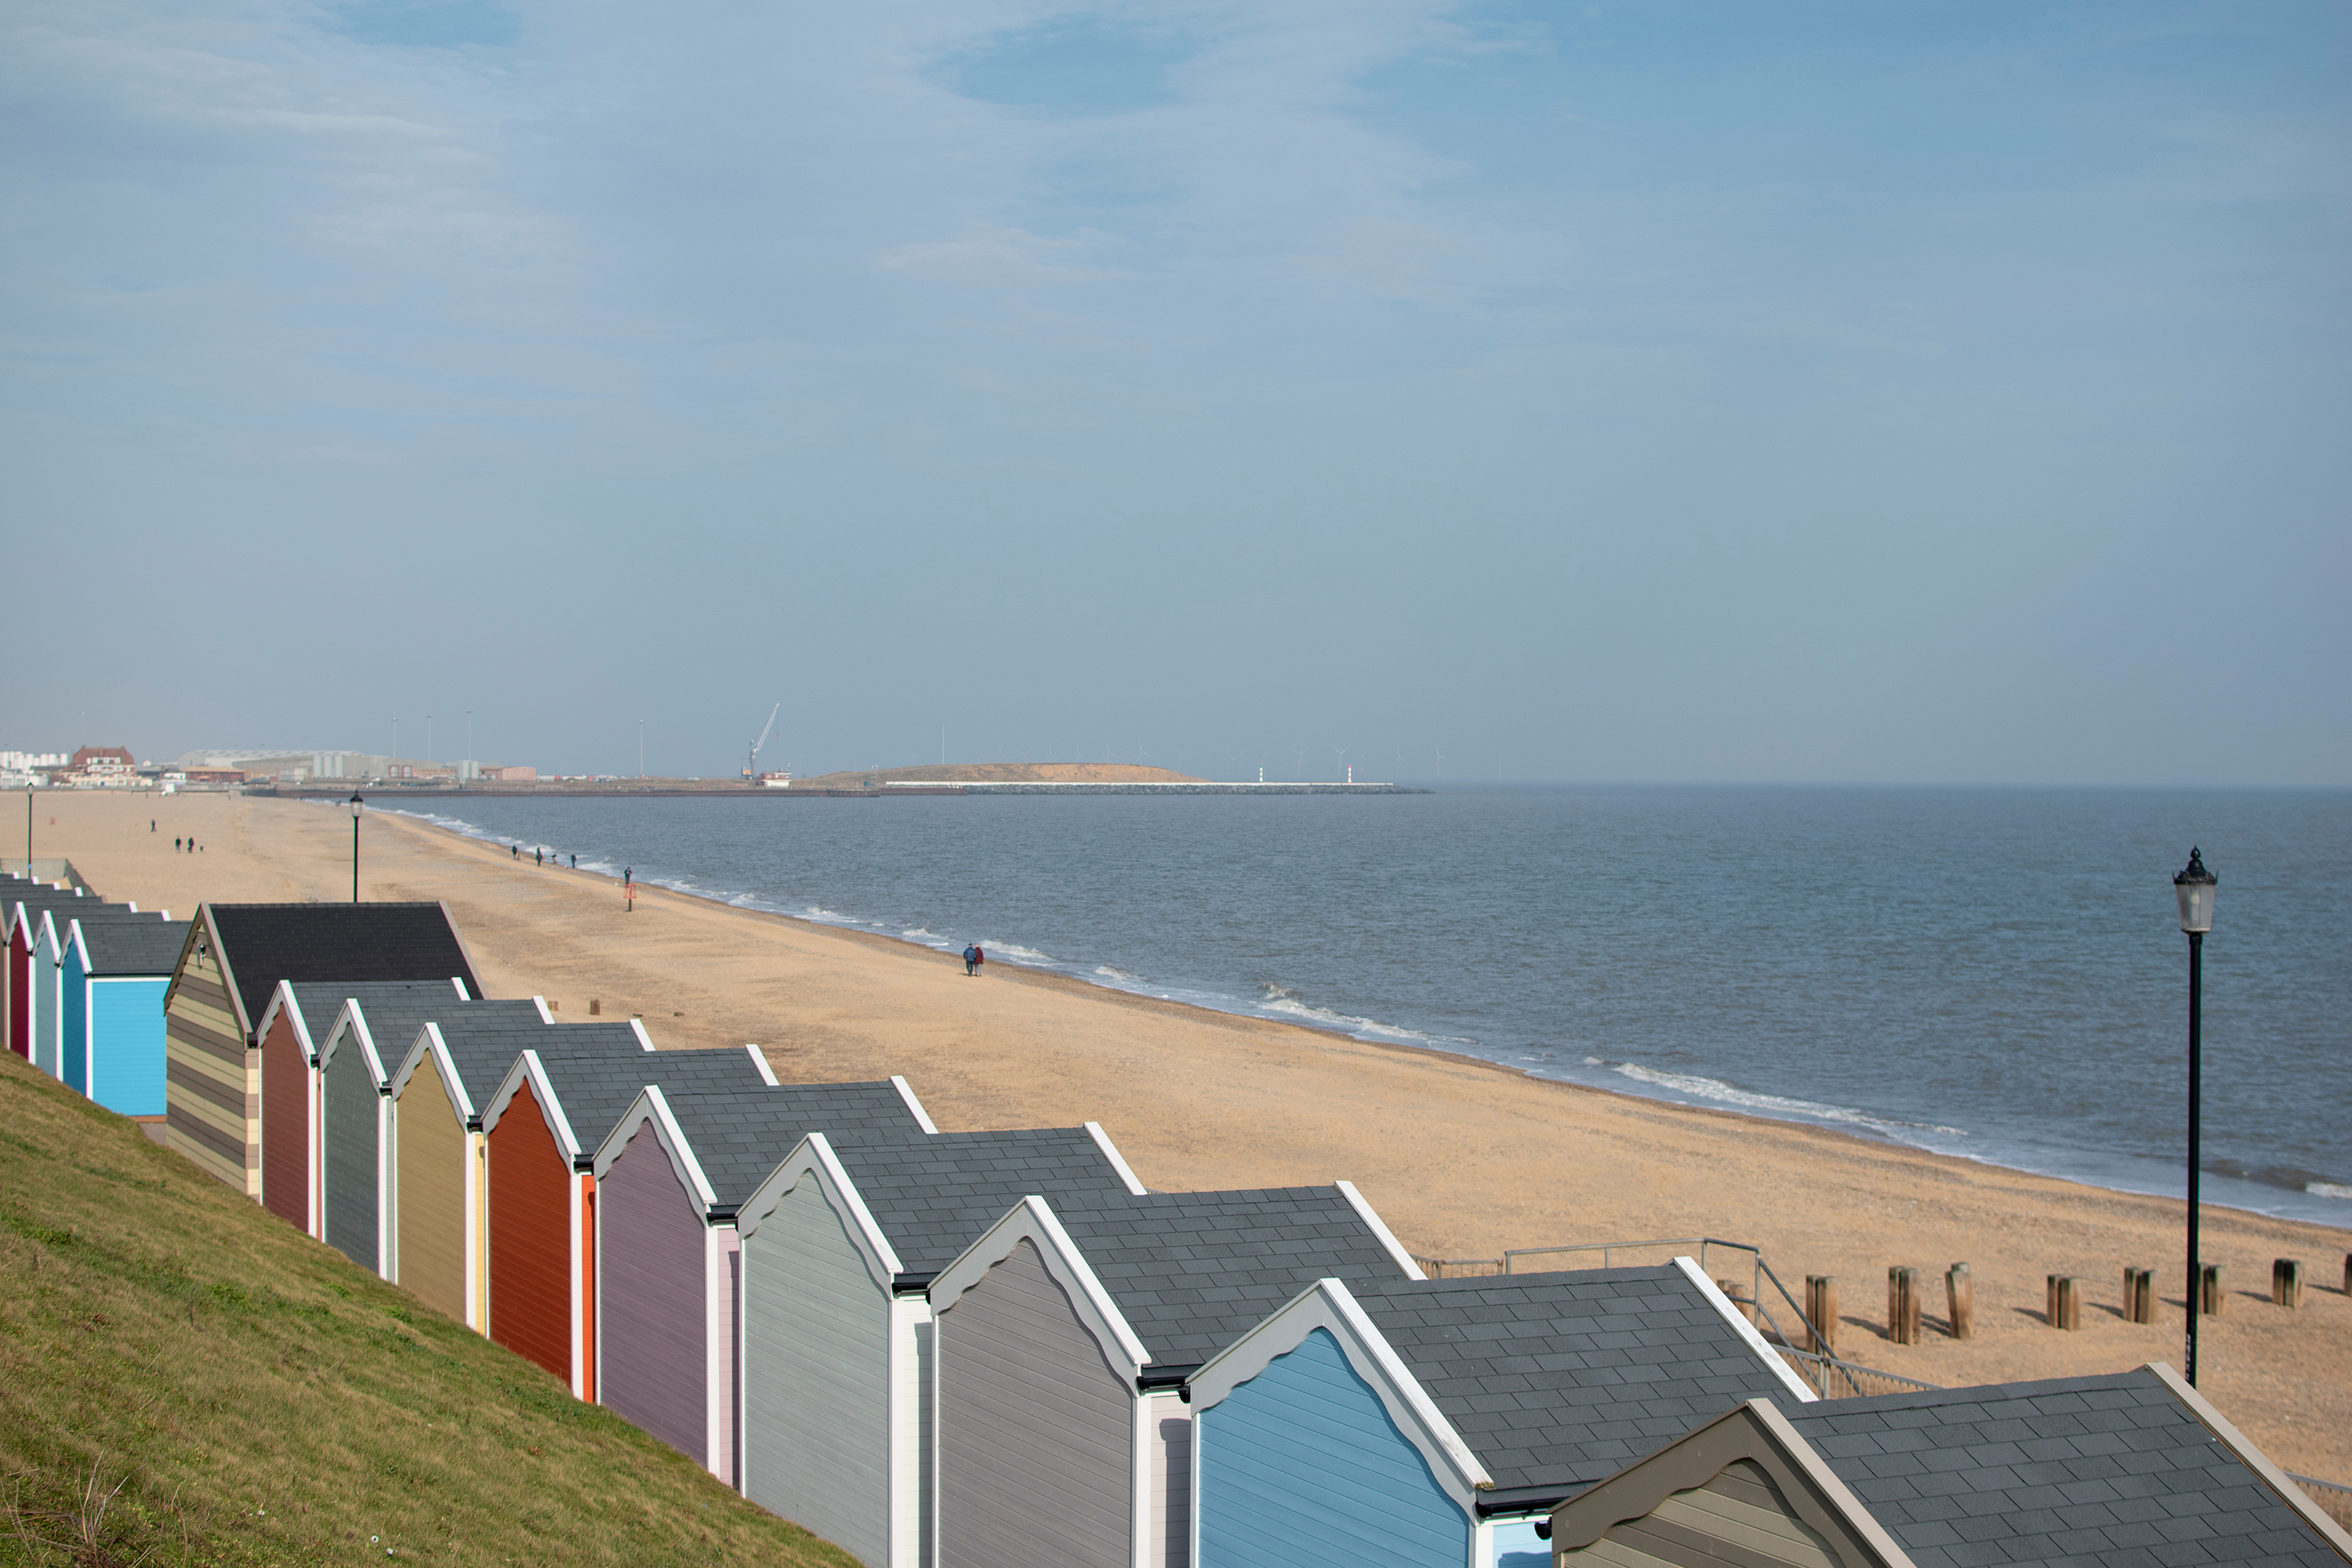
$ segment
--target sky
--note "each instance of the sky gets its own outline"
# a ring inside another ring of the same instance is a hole
[[[802,772],[939,761],[1139,760],[1211,776],[2063,784],[2352,784],[2352,13],[2340,5],[1449,5],[1438,1],[616,5],[608,0],[15,0],[0,13],[0,440],[9,655],[0,661],[0,749],[351,748],[462,754],[562,772],[658,773],[727,773],[781,701],[761,764]]]

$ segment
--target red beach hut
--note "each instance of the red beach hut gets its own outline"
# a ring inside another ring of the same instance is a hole
[[[594,1401],[594,1152],[609,1130],[648,1083],[674,1092],[756,1091],[777,1084],[758,1047],[655,1052],[640,1024],[566,1025],[519,1057],[491,1096],[484,1113],[488,1191],[487,1326],[489,1338],[566,1381],[576,1397]]]

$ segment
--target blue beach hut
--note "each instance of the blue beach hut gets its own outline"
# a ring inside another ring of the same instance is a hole
[[[126,1116],[152,1119],[165,1115],[165,1040],[163,1002],[191,922],[171,921],[168,910],[158,915],[74,919],[68,921],[60,967],[60,1078],[103,1107]]]
[[[1812,1394],[1688,1258],[1667,1266],[1469,1279],[1316,1281],[1192,1373],[1193,1562],[1201,1568],[1238,1568],[1343,1561],[1357,1568],[1497,1568],[1498,1557],[1535,1546],[1533,1519],[1727,1406],[1756,1396],[1811,1402]]]

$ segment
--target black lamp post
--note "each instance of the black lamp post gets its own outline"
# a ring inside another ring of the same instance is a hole
[[[360,901],[359,888],[359,826],[364,805],[363,798],[356,790],[347,803],[352,815],[353,826],[352,900],[355,905]]]
[[[2202,1306],[2203,1278],[2199,1247],[2200,1107],[2201,946],[2205,934],[2211,929],[2217,878],[2203,866],[2199,850],[2194,847],[2188,866],[2174,878],[2181,930],[2189,937],[2187,1217],[2187,1291],[2186,1380],[2193,1387],[2196,1382],[2198,1326]]]

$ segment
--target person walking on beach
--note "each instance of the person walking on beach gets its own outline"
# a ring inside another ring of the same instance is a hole
[[[984,949],[975,943],[971,950],[971,956],[972,973],[976,975],[981,973],[985,962]]]
[[[519,860],[519,844],[512,844],[510,847],[510,857]]]
[[[544,868],[544,855],[542,849],[535,847],[534,856],[535,866]]]
[[[965,963],[967,975],[971,976],[974,974],[977,962],[977,948],[968,943],[961,954]]]

